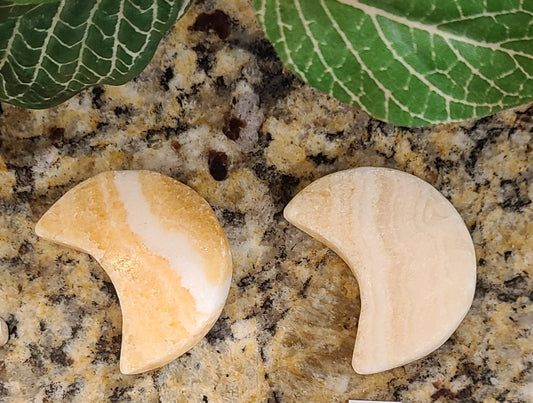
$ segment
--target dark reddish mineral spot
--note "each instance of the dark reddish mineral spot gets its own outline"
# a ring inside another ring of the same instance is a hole
[[[208,32],[212,30],[218,35],[220,39],[225,39],[231,34],[232,22],[230,18],[227,14],[220,10],[216,10],[211,13],[203,13],[199,14],[194,23],[189,29],[195,31]]]
[[[227,122],[223,130],[225,135],[230,139],[235,141],[235,140],[239,139],[241,130],[246,127],[246,122],[234,116],[231,116],[231,117]]]
[[[209,171],[211,175],[215,180],[220,181],[225,180],[228,175],[228,159],[227,155],[223,152],[216,151],[214,150],[210,150],[208,155],[208,159]]]

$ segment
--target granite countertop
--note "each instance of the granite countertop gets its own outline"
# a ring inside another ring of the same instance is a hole
[[[385,124],[310,88],[284,69],[256,23],[251,5],[245,0],[197,2],[165,38],[148,68],[136,79],[122,87],[95,87],[52,109],[32,111],[1,104],[0,115],[0,316],[9,324],[10,340],[0,351],[0,402],[74,402],[121,401],[167,402],[347,402],[348,398],[418,402],[444,401],[533,402],[533,172],[533,105],[527,105],[480,120],[420,129],[408,129]],[[325,174],[354,166],[387,166],[409,172],[431,183],[453,203],[467,224],[474,241],[478,262],[477,290],[471,311],[449,341],[428,357],[387,372],[367,376],[357,375],[350,366],[359,312],[359,290],[352,273],[336,254],[283,220],[282,209],[301,188]],[[119,371],[121,316],[117,295],[108,277],[90,256],[37,238],[33,227],[42,214],[72,186],[104,170],[151,169],[171,176],[195,188],[212,205],[230,241],[234,262],[233,279],[226,307],[216,325],[196,347],[163,368],[138,375],[123,376]]]

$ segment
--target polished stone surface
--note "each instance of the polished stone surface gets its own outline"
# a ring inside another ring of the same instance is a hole
[[[260,31],[247,0],[198,2],[165,38],[148,68],[136,79],[121,87],[96,87],[55,108],[42,111],[28,111],[2,104],[0,117],[0,317],[8,323],[11,338],[0,350],[0,401],[75,402],[101,401],[186,402],[345,402],[349,399],[400,400],[408,402],[441,401],[533,402],[533,159],[532,150],[533,106],[528,105],[483,119],[422,129],[407,129],[381,123],[308,87],[284,69]],[[328,173],[357,166],[386,166],[418,175],[441,191],[459,211],[473,237],[478,263],[477,290],[471,310],[450,340],[430,356],[391,371],[369,376],[357,375],[350,366],[359,310],[359,288],[348,268],[333,252],[283,220],[281,212],[289,200],[308,183]],[[122,169],[150,169],[172,176],[197,190],[212,205],[229,239],[234,261],[233,279],[227,304],[211,332],[195,348],[161,369],[138,375],[121,375],[118,364],[121,335],[120,307],[112,285],[100,266],[88,255],[38,239],[33,228],[39,217],[68,189],[99,172]]]

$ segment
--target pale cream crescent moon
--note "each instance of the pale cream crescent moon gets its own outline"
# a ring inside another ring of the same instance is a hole
[[[360,289],[361,309],[352,363],[356,372],[363,374],[376,373],[409,363],[432,352],[445,342],[459,325],[470,308],[474,295],[476,279],[476,259],[472,239],[461,217],[449,201],[433,187],[415,176],[392,169],[364,167],[334,173],[317,180],[298,193],[283,211],[288,221],[334,250],[347,264],[356,276]]]
[[[195,345],[210,329],[222,311],[230,287],[232,264],[228,241],[213,211],[207,202],[191,188],[169,177],[150,171],[117,171],[102,173],[83,182],[71,189],[46,212],[37,224],[35,230],[38,235],[49,240],[72,247],[92,255],[108,274],[118,294],[123,318],[122,340],[120,370],[126,374],[138,373],[159,367],[175,359]]]

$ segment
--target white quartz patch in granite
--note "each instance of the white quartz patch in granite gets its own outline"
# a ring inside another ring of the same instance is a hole
[[[264,119],[263,111],[259,107],[260,101],[259,97],[254,91],[251,85],[244,81],[240,81],[237,85],[234,95],[236,102],[234,106],[233,111],[236,117],[245,122],[245,126],[240,131],[239,138],[235,140],[240,146],[244,152],[248,152],[253,149],[258,140],[258,131],[262,124]]]
[[[216,57],[216,62],[212,72],[213,76],[222,76],[230,74],[234,74],[236,68],[242,68],[253,59],[253,56],[248,52],[241,48],[224,48],[217,52]]]
[[[253,320],[239,320],[232,324],[232,332],[234,337],[239,340],[247,338],[251,336],[256,332],[257,328],[255,319]]]

